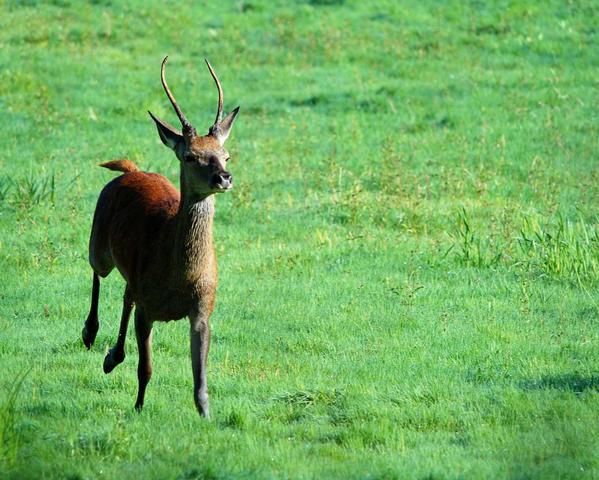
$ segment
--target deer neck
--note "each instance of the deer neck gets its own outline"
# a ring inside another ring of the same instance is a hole
[[[215,271],[215,262],[213,246],[213,233],[214,199],[213,195],[202,198],[191,198],[183,191],[177,219],[176,247],[175,252],[178,271],[182,273],[180,280],[184,283],[194,283]]]

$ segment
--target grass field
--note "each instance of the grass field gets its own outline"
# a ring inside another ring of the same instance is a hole
[[[595,2],[362,1],[342,0],[199,2],[148,2],[0,1],[0,478],[145,478],[200,479],[261,478],[478,479],[599,478],[599,91],[598,8]],[[127,341],[128,360],[107,377],[102,372],[102,358],[117,336],[123,283],[116,271],[103,282],[100,303],[100,334],[91,352],[84,348],[79,334],[89,308],[92,273],[87,261],[87,243],[97,194],[114,175],[96,164],[123,156],[178,183],[178,160],[160,142],[146,109],[174,123],[176,119],[159,84],[160,61],[169,53],[169,83],[188,116],[202,132],[213,120],[217,95],[202,58],[211,60],[225,88],[225,111],[242,106],[228,145],[236,188],[217,199],[215,230],[220,276],[209,371],[212,420],[201,420],[193,405],[187,321],[155,325],[154,372],[142,414],[134,412],[137,356],[134,334]]]

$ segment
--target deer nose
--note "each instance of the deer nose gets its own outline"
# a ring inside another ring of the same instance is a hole
[[[213,184],[223,188],[227,189],[231,187],[233,182],[233,177],[229,172],[223,171],[214,174],[213,179]]]

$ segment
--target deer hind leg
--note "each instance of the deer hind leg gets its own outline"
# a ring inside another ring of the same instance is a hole
[[[194,383],[194,389],[193,394],[196,407],[200,415],[207,418],[209,417],[209,400],[207,386],[207,361],[210,343],[210,329],[208,316],[204,315],[200,312],[194,312],[190,317],[190,339],[192,368]]]
[[[148,319],[142,309],[137,306],[135,314],[135,328],[139,355],[138,372],[138,393],[135,408],[137,411],[141,411],[143,407],[146,388],[150,380],[152,373],[151,346],[152,340],[152,321]]]
[[[108,352],[104,360],[103,367],[104,373],[108,374],[118,365],[124,361],[125,357],[125,343],[128,327],[130,315],[134,304],[129,286],[127,285],[125,289],[123,301],[123,306],[119,330],[116,344]]]
[[[110,255],[109,250],[102,245],[101,238],[96,234],[94,234],[95,222],[92,228],[92,236],[90,242],[89,261],[93,271],[93,280],[91,305],[89,313],[82,330],[82,339],[85,346],[90,349],[94,342],[99,328],[98,311],[98,307],[100,284],[100,277],[105,277],[111,272],[114,267],[114,263]]]
[[[99,328],[98,313],[98,306],[100,283],[98,274],[94,270],[93,277],[92,294],[90,311],[82,329],[82,341],[89,351],[94,342]]]

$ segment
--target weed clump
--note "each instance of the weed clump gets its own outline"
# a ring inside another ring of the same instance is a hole
[[[447,253],[453,250],[456,261],[466,266],[481,268],[493,268],[503,265],[514,269],[557,279],[563,279],[577,283],[596,283],[599,279],[599,222],[589,224],[581,218],[567,221],[561,213],[553,221],[530,215],[522,217],[517,231],[509,232],[511,236],[501,241],[483,229],[475,228],[467,210],[463,207],[457,214],[455,228],[451,235],[452,243]]]

